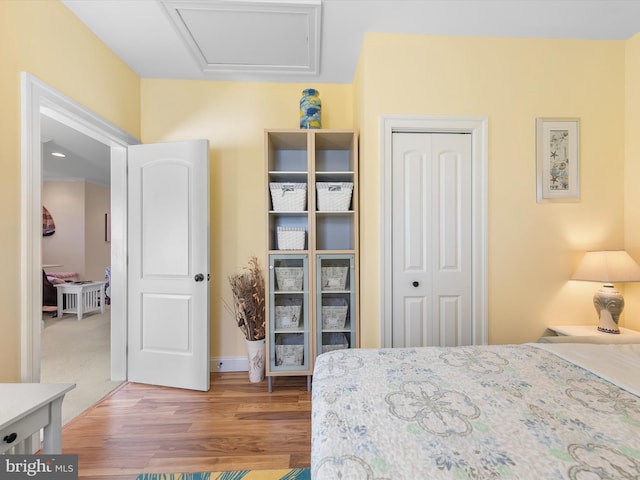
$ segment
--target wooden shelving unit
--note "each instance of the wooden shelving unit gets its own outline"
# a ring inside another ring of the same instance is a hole
[[[266,232],[269,271],[267,283],[267,349],[268,359],[266,370],[270,391],[272,391],[272,377],[283,375],[307,376],[310,388],[315,356],[329,350],[359,347],[358,262],[358,137],[354,130],[317,130],[265,130],[267,227]],[[280,205],[275,209],[271,184],[278,184],[278,194],[287,195],[302,184],[306,184],[306,202],[303,209],[288,210]],[[293,247],[278,235],[279,228],[304,230],[304,240]],[[326,189],[322,202],[318,202],[317,183]],[[341,200],[343,205],[335,206],[333,199]],[[349,184],[352,190],[345,204]]]

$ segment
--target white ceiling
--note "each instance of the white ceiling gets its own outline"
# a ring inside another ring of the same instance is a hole
[[[390,32],[443,35],[599,39],[627,39],[640,30],[640,0],[321,0],[239,0],[61,0],[65,5],[142,78],[154,78],[331,83],[352,83],[364,32]],[[311,66],[304,72],[304,63],[313,64],[316,47],[319,54],[317,71]],[[314,27],[319,27],[319,38],[315,38]],[[318,19],[312,17],[319,8]],[[295,67],[286,69],[287,63]]]
[[[42,148],[42,176],[44,181],[72,181],[83,180],[108,187],[110,181],[110,148],[104,144],[93,139],[45,115],[40,115]],[[57,157],[50,154],[54,152],[62,153],[66,157]]]
[[[141,78],[153,78],[276,82],[335,83],[352,83],[365,31],[441,35],[539,38],[605,39],[624,40],[640,31],[640,0],[61,0],[67,7]],[[43,123],[43,135],[53,140],[42,149],[45,153],[54,145],[71,153],[64,162],[50,163],[51,158],[44,158],[44,178],[85,178],[96,183],[108,183],[108,149],[93,141],[88,142],[51,120]]]

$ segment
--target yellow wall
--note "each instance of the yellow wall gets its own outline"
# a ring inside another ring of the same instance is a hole
[[[363,347],[379,346],[379,123],[380,114],[484,115],[489,118],[489,334],[490,343],[531,342],[544,333],[546,324],[596,322],[591,300],[595,284],[567,281],[583,250],[595,248],[621,248],[624,244],[623,206],[625,42],[496,39],[370,34],[365,40],[354,85],[312,85],[142,80],[142,141],[147,142],[207,137],[211,142],[212,316],[212,356],[242,355],[242,339],[223,303],[230,300],[226,276],[241,267],[253,253],[264,259],[264,215],[263,128],[297,128],[297,102],[303,87],[313,86],[320,90],[325,128],[359,128],[361,132],[361,314]],[[581,121],[581,197],[580,202],[537,204],[535,196],[535,118],[540,117],[579,117]]]
[[[209,140],[210,146],[211,316],[211,357],[246,355],[243,337],[232,315],[224,306],[233,304],[227,277],[245,267],[250,256],[256,255],[265,267],[265,203],[264,128],[299,128],[299,102],[303,88],[312,87],[319,91],[323,106],[323,128],[353,128],[352,87],[348,85],[322,84],[296,84],[161,80],[142,80],[142,143],[204,138]]]
[[[366,34],[357,79],[366,110],[360,129],[363,155],[361,159],[361,299],[362,345],[372,347],[379,345],[379,220],[380,211],[379,118],[385,114],[487,116],[489,121],[489,186],[488,209],[489,343],[503,343],[533,341],[543,334],[546,325],[596,322],[591,301],[595,284],[583,282],[567,282],[583,250],[597,248],[622,248],[624,244],[623,210],[625,41],[538,40]],[[581,200],[573,203],[536,204],[535,153],[535,117],[579,117],[581,138]]]
[[[20,377],[20,303],[16,300],[24,294],[20,290],[20,207],[21,198],[20,157],[20,72],[27,71],[135,136],[139,136],[140,115],[139,78],[111,52],[58,1],[40,1],[2,0],[0,4],[0,103],[0,150],[0,217],[2,226],[0,230],[0,303],[2,310],[0,317],[0,381],[18,381]]]
[[[636,260],[640,260],[640,101],[640,33],[636,35],[626,42],[625,61],[626,59],[625,96],[625,194],[625,246],[628,251]],[[636,330],[640,330],[640,284],[628,284],[625,289],[625,300],[626,326]]]
[[[264,259],[264,212],[263,128],[297,128],[299,99],[303,88],[318,87],[323,103],[323,121],[326,128],[359,128],[361,135],[361,327],[363,347],[379,345],[379,118],[385,114],[488,116],[489,124],[489,338],[492,343],[534,341],[548,324],[596,322],[591,300],[595,284],[567,281],[583,250],[595,248],[622,248],[626,242],[637,259],[640,254],[640,231],[636,208],[623,208],[639,204],[633,177],[640,169],[640,141],[633,137],[640,127],[640,38],[622,41],[529,40],[373,34],[366,35],[353,85],[322,85],[162,80],[140,80],[58,2],[7,0],[0,2],[0,92],[1,99],[0,158],[0,304],[4,306],[0,322],[0,382],[19,379],[19,313],[20,237],[20,72],[26,70],[146,143],[207,137],[211,146],[211,244],[212,356],[244,355],[243,340],[223,304],[230,299],[226,277],[245,265],[251,254]],[[581,121],[581,198],[579,202],[539,204],[535,201],[535,117],[579,117]],[[640,306],[626,295],[630,311],[640,311]]]

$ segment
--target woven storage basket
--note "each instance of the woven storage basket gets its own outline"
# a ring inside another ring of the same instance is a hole
[[[276,279],[279,291],[301,291],[303,286],[303,278],[304,272],[302,267],[276,267],[275,270]]]
[[[270,189],[273,207],[273,211],[304,211],[306,207],[307,183],[271,183],[270,185]]]
[[[300,299],[288,298],[284,300],[282,305],[275,305],[275,325],[277,330],[298,329],[300,325],[302,306],[302,300]]]
[[[303,250],[305,245],[305,237],[306,233],[304,228],[300,227],[285,227],[277,226],[277,244],[279,250]]]
[[[322,354],[331,351],[349,348],[348,340],[345,334],[339,333],[331,333],[323,336]]]
[[[316,182],[317,196],[317,211],[348,211],[350,206],[353,189],[353,183],[349,182],[336,183],[324,182]]]
[[[336,329],[342,329],[345,327],[348,308],[348,304],[345,299],[337,298],[329,298],[327,299],[323,299],[322,304],[322,323],[323,329],[329,330]]]
[[[322,290],[345,290],[347,277],[349,267],[335,266],[321,267],[321,274]]]
[[[278,337],[275,347],[275,360],[276,366],[298,366],[303,364],[304,360],[304,344],[297,344],[301,341],[296,336],[288,335],[282,335]]]

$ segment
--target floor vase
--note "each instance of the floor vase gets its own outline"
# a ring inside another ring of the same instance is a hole
[[[265,341],[263,338],[262,340],[246,341],[248,357],[248,370],[250,382],[255,383],[261,382],[264,378],[265,374]]]

